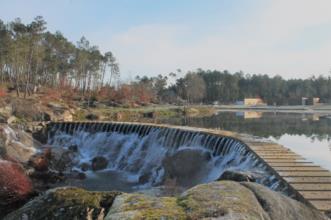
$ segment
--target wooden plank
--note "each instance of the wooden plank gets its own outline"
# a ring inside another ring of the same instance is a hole
[[[317,171],[322,172],[328,172],[328,170],[322,168],[317,166],[306,167],[304,166],[296,167],[298,166],[293,167],[289,166],[284,167],[272,166],[274,170],[279,171],[304,171],[319,172]]]
[[[277,173],[283,177],[331,177],[331,173],[327,171],[318,172],[306,171],[281,171]]]
[[[289,163],[279,162],[270,162],[272,163],[267,163],[272,167],[319,167],[319,166],[312,164],[314,163],[308,162],[298,162],[300,163],[294,162]]]
[[[324,211],[331,210],[331,201],[319,200],[310,200],[309,202],[315,207],[319,210],[322,211]]]
[[[262,158],[265,162],[270,163],[295,163],[293,162],[300,163],[306,163],[309,162],[305,160],[301,160],[290,158],[284,158],[276,159]]]
[[[331,177],[284,177],[284,181],[285,179],[287,182],[292,184],[293,183],[331,183]]]
[[[254,152],[261,156],[271,156],[278,155],[283,156],[287,155],[294,156],[300,156],[297,154],[292,152],[288,152],[272,151],[256,151]]]
[[[331,202],[331,191],[298,191],[305,199],[312,200],[330,200]]]
[[[319,183],[321,184],[315,183],[293,183],[295,184],[290,184],[293,188],[299,191],[331,191],[331,183]]]
[[[299,159],[303,160],[304,158],[300,156],[296,155],[287,155],[281,156],[283,155],[268,156],[258,155],[264,159]]]

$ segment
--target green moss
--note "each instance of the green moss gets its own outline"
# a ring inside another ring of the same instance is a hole
[[[154,197],[141,194],[122,194],[116,199],[106,218],[107,219],[124,219],[122,218],[131,219],[186,219],[186,215],[183,209],[177,205],[176,198],[172,197]]]
[[[230,213],[235,213],[236,215],[240,215],[244,219],[261,219],[257,217],[259,217],[263,211],[255,197],[252,192],[243,187],[239,184],[235,182],[229,181],[224,181],[220,182],[215,182],[207,184],[202,184],[192,188],[184,193],[177,201],[177,204],[182,207],[186,212],[190,218],[195,219],[210,217],[215,217],[228,215]]]
[[[102,212],[106,213],[111,206],[116,196],[120,194],[119,192],[89,192],[85,190],[77,188],[57,188],[59,189],[50,190],[44,195],[40,197],[36,198],[25,205],[21,208],[12,213],[5,218],[9,220],[14,219],[21,219],[23,215],[27,215],[31,219],[37,220],[50,219],[86,219],[87,214],[88,210],[93,210],[92,216],[95,220]]]

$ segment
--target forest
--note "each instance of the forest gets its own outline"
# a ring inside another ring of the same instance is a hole
[[[307,79],[285,79],[280,76],[272,77],[266,74],[249,74],[242,72],[230,73],[229,71],[207,70],[198,69],[184,73],[180,69],[167,75],[159,75],[151,77],[143,76],[137,76],[133,81],[119,83],[120,72],[119,63],[111,51],[102,53],[97,46],[92,45],[84,36],[76,44],[71,42],[58,31],[54,33],[47,31],[46,21],[39,15],[30,24],[25,24],[18,18],[13,21],[6,23],[0,20],[0,79],[1,85],[16,91],[17,95],[25,97],[31,95],[40,87],[52,88],[51,93],[59,93],[59,95],[77,94],[84,98],[88,97],[101,102],[134,105],[142,105],[152,103],[160,104],[167,103],[173,104],[202,103],[210,104],[216,102],[223,104],[232,104],[241,99],[260,97],[267,103],[271,105],[294,105],[301,104],[301,97],[319,97],[323,103],[331,103],[331,76],[313,76]]]

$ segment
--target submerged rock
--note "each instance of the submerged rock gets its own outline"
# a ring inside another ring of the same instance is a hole
[[[187,149],[183,149],[178,151],[173,155],[167,156],[162,162],[163,166],[165,170],[165,174],[164,178],[165,180],[170,179],[176,179],[177,183],[182,186],[189,185],[194,185],[194,181],[199,182],[201,177],[204,173],[206,166],[209,162],[211,157],[209,153],[201,150],[202,149],[194,149],[189,148]]]
[[[91,166],[93,171],[101,170],[106,168],[108,164],[108,160],[105,157],[101,156],[96,156],[98,157],[94,157],[91,162],[92,162]]]
[[[105,218],[105,220],[111,220],[134,219],[187,219],[183,208],[177,205],[177,199],[174,197],[156,197],[140,194],[126,194],[126,193],[116,197],[113,204]]]
[[[77,188],[56,188],[48,191],[43,195],[32,200],[19,209],[11,213],[4,218],[4,220],[12,220],[29,219],[33,220],[56,219],[60,220],[67,219],[103,219],[111,206],[116,196],[120,194],[119,192],[89,192],[85,190]]]

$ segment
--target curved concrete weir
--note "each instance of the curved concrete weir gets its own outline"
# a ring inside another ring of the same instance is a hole
[[[65,122],[48,124],[48,144],[54,147],[60,147],[67,148],[73,145],[78,145],[78,153],[75,159],[75,169],[80,170],[81,164],[88,163],[97,156],[104,156],[109,162],[105,170],[95,172],[87,171],[87,177],[84,181],[72,183],[92,190],[118,190],[130,192],[170,184],[174,184],[180,189],[184,190],[197,184],[216,180],[225,170],[236,170],[254,173],[258,182],[278,191],[295,196],[293,192],[284,181],[277,176],[247,145],[229,133],[195,128],[134,123],[98,122]]]

